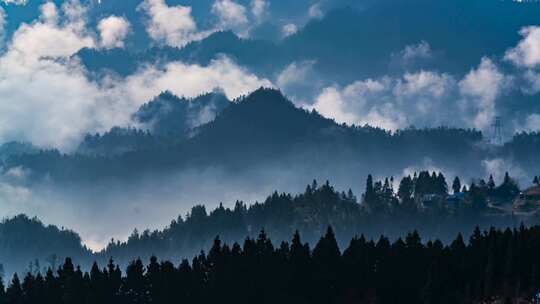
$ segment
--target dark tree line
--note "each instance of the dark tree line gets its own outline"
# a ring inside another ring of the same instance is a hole
[[[354,237],[341,253],[333,230],[329,227],[313,248],[301,240],[297,231],[290,242],[283,242],[276,247],[263,230],[255,239],[247,238],[242,245],[235,243],[230,247],[217,237],[208,253],[202,252],[189,261],[184,259],[177,265],[170,261],[160,261],[155,257],[151,257],[146,267],[140,259],[131,262],[124,273],[110,260],[106,268],[100,268],[95,262],[89,272],[84,272],[69,259],[55,271],[49,269],[45,274],[29,272],[20,278],[16,273],[5,288],[0,282],[0,304],[15,304],[49,303],[54,304],[113,303],[314,303],[479,303],[483,301],[531,299],[540,290],[540,226],[515,229],[480,231],[477,227],[467,244],[461,234],[446,246],[439,240],[423,242],[416,231],[392,242],[384,236],[375,241],[362,236]]]
[[[149,258],[153,253],[167,259],[178,259],[182,256],[195,254],[202,248],[209,248],[215,235],[219,234],[224,241],[232,243],[248,236],[255,237],[260,229],[264,229],[271,238],[279,241],[284,240],[298,230],[309,243],[315,242],[328,226],[335,227],[339,243],[343,248],[354,235],[362,233],[369,237],[376,237],[382,233],[392,238],[400,236],[403,231],[417,230],[428,237],[449,241],[459,232],[472,231],[476,225],[484,228],[517,226],[523,221],[530,225],[539,221],[535,218],[521,218],[508,211],[500,211],[506,208],[512,210],[512,202],[519,194],[519,187],[507,173],[502,183],[497,186],[491,176],[487,181],[480,179],[470,183],[470,187],[462,186],[459,177],[455,177],[451,191],[443,174],[424,171],[403,178],[399,183],[392,178],[374,180],[372,176],[368,176],[364,194],[358,197],[351,190],[339,192],[327,182],[321,185],[314,181],[299,195],[274,192],[262,202],[249,205],[238,201],[233,208],[226,208],[222,205],[210,212],[202,205],[193,207],[185,217],[180,216],[162,231],[135,231],[126,242],[112,241],[100,255],[102,262],[112,255],[124,265],[134,256]]]

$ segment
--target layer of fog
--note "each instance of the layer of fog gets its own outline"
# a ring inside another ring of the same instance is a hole
[[[405,69],[401,75],[389,75],[376,78],[360,79],[348,84],[339,84],[327,79],[316,71],[316,61],[293,62],[276,77],[276,84],[301,107],[314,110],[341,123],[360,125],[371,125],[394,131],[412,126],[421,127],[449,126],[482,130],[489,139],[493,130],[492,126],[496,118],[500,116],[505,121],[504,132],[507,140],[516,132],[540,130],[539,119],[540,115],[534,112],[538,106],[525,105],[521,96],[530,97],[540,92],[539,54],[540,44],[540,27],[531,26],[523,29],[520,33],[523,38],[516,47],[509,48],[504,58],[500,59],[486,56],[464,76],[458,76],[440,71],[414,67],[414,62],[431,59],[435,56],[428,42],[424,41],[405,47],[403,51],[388,59]]]
[[[302,193],[314,178],[321,184],[328,180],[337,190],[346,191],[351,188],[359,199],[364,190],[367,174],[374,173],[375,179],[383,179],[390,176],[394,177],[396,190],[401,177],[425,170],[444,173],[449,185],[455,176],[460,176],[464,186],[479,178],[486,178],[492,173],[497,183],[501,182],[506,171],[524,187],[529,186],[531,178],[526,171],[507,159],[486,159],[479,167],[463,172],[457,172],[455,168],[447,167],[427,158],[417,163],[411,163],[401,168],[386,168],[386,173],[374,172],[370,165],[349,160],[339,161],[326,165],[315,166],[302,163],[298,159],[278,165],[260,165],[233,172],[220,168],[192,169],[170,174],[142,176],[129,182],[108,179],[97,183],[69,185],[64,183],[60,185],[46,179],[29,187],[26,178],[31,173],[21,168],[11,169],[0,178],[0,217],[8,217],[22,213],[40,218],[45,222],[73,229],[80,234],[85,244],[95,250],[101,249],[113,238],[117,240],[126,240],[133,230],[162,229],[179,216],[185,216],[193,206],[201,204],[206,206],[208,213],[222,202],[225,207],[233,207],[238,199],[249,205],[258,202],[263,202],[265,198],[275,191],[296,194]]]

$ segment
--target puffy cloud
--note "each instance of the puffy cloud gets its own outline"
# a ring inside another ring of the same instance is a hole
[[[392,130],[403,128],[413,125],[419,127],[433,127],[443,125],[450,126],[475,128],[485,131],[489,129],[497,114],[496,103],[499,97],[512,88],[513,78],[502,73],[494,63],[488,58],[483,58],[478,66],[472,69],[459,81],[449,74],[423,70],[408,72],[399,77],[384,77],[357,81],[342,88],[336,85],[323,89],[313,105],[304,105],[305,107],[315,109],[325,116],[333,118],[338,122],[352,123],[359,125],[367,124]]]
[[[41,14],[41,18],[45,23],[52,24],[56,24],[58,21],[58,12],[56,4],[52,2],[47,2],[40,7]]]
[[[399,78],[384,77],[376,80],[370,79],[355,82],[341,89],[335,86],[324,89],[313,106],[307,106],[317,110],[323,115],[334,119],[339,122],[361,125],[366,124],[392,130],[406,127],[413,123],[422,126],[430,126],[438,124],[447,124],[451,122],[447,116],[448,110],[443,110],[443,107],[451,108],[445,101],[455,88],[455,81],[451,76],[428,71],[420,71],[415,73],[407,73]]]
[[[95,47],[95,42],[91,35],[85,32],[84,28],[80,25],[85,23],[83,19],[77,19],[72,14],[64,24],[58,24],[56,7],[51,1],[42,6],[42,21],[35,22],[31,24],[22,24],[15,33],[9,46],[9,51],[5,57],[11,58],[16,56],[20,59],[33,60],[37,60],[43,57],[49,57],[54,58],[68,56],[84,47]],[[73,9],[73,7],[65,5],[63,9]]]
[[[163,91],[168,90],[177,95],[189,97],[195,97],[214,88],[219,88],[223,90],[225,94],[229,99],[233,99],[241,95],[246,94],[262,86],[271,87],[272,83],[268,80],[262,79],[235,64],[233,61],[226,57],[222,57],[212,61],[209,66],[189,65],[179,62],[174,62],[167,64],[164,68],[148,67],[137,74],[128,77],[125,82],[124,86],[124,90],[130,99],[136,99],[140,103],[148,100]]]
[[[24,24],[16,31],[6,52],[0,59],[0,101],[0,141],[16,139],[31,141],[43,146],[53,145],[62,148],[70,144],[83,128],[91,129],[92,122],[85,117],[84,111],[100,111],[100,108],[91,109],[90,105],[96,102],[92,97],[100,94],[98,88],[87,81],[81,69],[66,58],[83,47],[91,47],[96,46],[92,38],[79,30],[79,20],[70,19],[64,24],[56,24],[56,7],[50,2],[42,6],[42,19],[31,24]],[[65,5],[64,9],[71,9]]]
[[[481,130],[485,130],[494,121],[496,114],[496,99],[500,94],[505,85],[507,85],[508,80],[491,60],[487,58],[483,58],[480,64],[477,68],[470,71],[459,84],[460,92],[465,98],[461,101],[461,105],[467,109],[477,113],[474,119],[473,126]]]
[[[403,80],[399,80],[394,90],[394,94],[397,96],[412,96],[419,95],[430,96],[434,98],[440,98],[449,90],[453,83],[452,77],[447,74],[438,74],[431,71],[422,71],[415,73],[407,73],[403,76]]]
[[[26,5],[27,4],[29,0],[1,0],[0,2],[6,4],[22,5]]]
[[[307,107],[317,110],[322,115],[333,119],[339,123],[343,123],[361,125],[368,124],[386,129],[395,130],[406,125],[406,118],[400,113],[393,108],[391,102],[385,102],[383,96],[389,92],[390,80],[386,79],[377,80],[367,79],[368,80],[354,82],[341,90],[336,86],[325,88],[317,98],[315,104]],[[380,101],[377,104],[373,103],[374,99]]]
[[[534,68],[540,64],[540,26],[529,26],[521,29],[520,33],[523,37],[516,47],[511,49],[506,52],[505,57],[506,60],[510,61],[516,65],[521,67]]]
[[[432,57],[432,53],[430,45],[425,41],[421,41],[420,43],[414,45],[410,45],[406,46],[404,50],[400,53],[402,58],[405,62],[409,62],[416,59],[424,59]]]
[[[227,28],[231,29],[240,27],[245,25],[248,23],[248,19],[246,15],[246,8],[240,4],[237,3],[231,0],[217,0],[212,6],[212,13],[216,15],[219,18],[220,24],[223,28]]]
[[[332,118],[338,122],[343,123],[351,124],[355,124],[359,122],[356,114],[351,112],[347,109],[349,105],[342,93],[335,87],[329,87],[324,89],[322,93],[318,97],[315,104],[312,108],[317,110],[321,115]]]
[[[311,6],[310,7],[308,11],[308,16],[311,18],[319,19],[323,17],[324,15],[321,8],[321,4],[320,3],[316,3]]]
[[[182,5],[172,6],[168,6],[164,0],[143,0],[145,1],[138,7],[147,13],[149,17],[147,31],[151,38],[159,42],[172,46],[180,47],[194,40],[198,40],[206,37],[209,33],[198,32],[196,23],[191,14],[191,7],[181,6]]]
[[[270,5],[269,1],[263,0],[252,0],[251,5],[251,11],[256,20],[259,22],[264,19],[265,16]]]
[[[296,33],[297,33],[298,29],[297,25],[291,23],[284,25],[282,28],[282,33],[283,37],[287,37],[292,35]]]
[[[124,41],[130,30],[130,24],[125,18],[114,16],[110,16],[106,18],[99,21],[98,28],[100,33],[101,41],[101,46],[106,49],[115,48],[120,48],[124,47]]]

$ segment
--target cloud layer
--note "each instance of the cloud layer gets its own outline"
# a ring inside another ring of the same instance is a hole
[[[69,1],[60,8],[50,1],[41,7],[41,17],[32,23],[21,25],[7,46],[6,52],[0,56],[0,142],[15,140],[29,141],[41,147],[55,147],[65,151],[73,150],[86,132],[102,132],[116,125],[130,125],[130,115],[143,103],[165,90],[169,90],[181,96],[195,96],[219,87],[231,98],[247,93],[261,86],[272,86],[271,82],[260,78],[237,65],[225,56],[212,61],[208,66],[188,65],[181,62],[171,62],[162,67],[148,66],[141,68],[138,73],[122,79],[106,76],[95,81],[88,78],[84,69],[72,55],[84,47],[120,47],[129,26],[118,17],[109,17],[98,25],[100,41],[95,37],[99,36],[87,26],[84,7],[77,1]]]

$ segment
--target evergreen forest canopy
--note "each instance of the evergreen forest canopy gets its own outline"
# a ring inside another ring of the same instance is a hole
[[[86,273],[69,258],[57,269],[49,268],[46,272],[30,271],[20,277],[14,274],[6,289],[0,278],[0,304],[37,303],[168,303],[172,302],[191,303],[214,303],[218,301],[241,303],[402,303],[510,303],[516,301],[531,303],[537,299],[540,286],[538,259],[540,252],[540,230],[538,226],[527,228],[522,226],[518,229],[490,230],[485,232],[475,229],[467,244],[461,234],[446,246],[439,240],[424,243],[416,231],[394,241],[382,236],[374,241],[362,236],[354,237],[342,251],[339,246],[331,226],[312,248],[296,232],[291,241],[274,244],[263,231],[255,239],[247,238],[242,245],[236,243],[229,245],[216,237],[208,253],[202,252],[190,260],[159,260],[153,255],[146,266],[140,258],[130,262],[124,273],[111,258],[105,268],[96,263]]]

